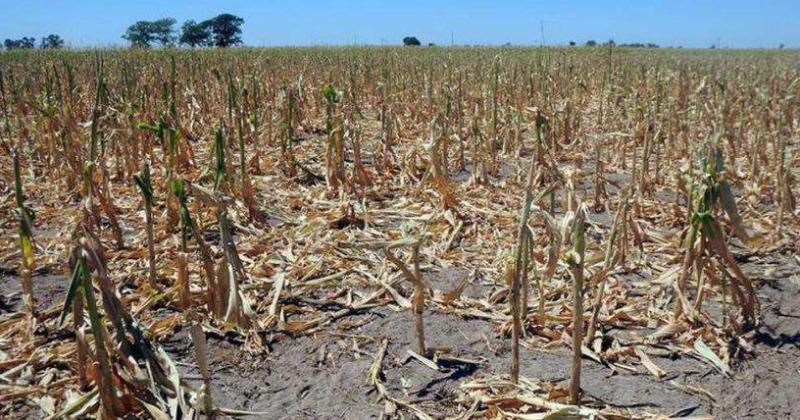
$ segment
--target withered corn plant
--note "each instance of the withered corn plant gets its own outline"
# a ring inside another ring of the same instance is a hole
[[[329,85],[322,92],[325,100],[326,118],[327,142],[325,153],[326,176],[325,177],[329,192],[336,193],[345,182],[344,129],[342,120],[337,108],[342,96],[333,86]]]
[[[423,280],[420,270],[419,255],[420,239],[413,239],[411,240],[403,240],[397,241],[389,245],[384,251],[386,258],[394,264],[401,272],[406,280],[414,286],[414,290],[412,298],[412,311],[415,317],[415,328],[417,336],[418,346],[418,353],[423,356],[427,354],[425,342],[424,327],[424,313],[425,295],[428,291],[428,287]],[[394,255],[393,249],[410,246],[412,250],[411,256],[413,264],[413,271],[409,269],[405,263]]]
[[[25,199],[21,177],[21,171],[19,155],[17,149],[12,149],[15,190],[15,198],[18,216],[19,226],[19,249],[21,258],[20,271],[25,307],[31,317],[32,322],[36,315],[36,306],[34,295],[32,275],[35,268],[35,264],[33,234],[33,227],[32,222],[35,214],[25,206]]]
[[[195,348],[196,358],[203,382],[203,385],[200,391],[202,395],[203,410],[207,418],[211,419],[215,418],[215,413],[213,403],[211,385],[211,376],[208,358],[208,353],[206,337],[201,324],[201,318],[196,315],[191,309],[187,318],[191,321],[190,332]]]
[[[135,181],[141,192],[144,206],[145,218],[145,225],[147,238],[148,258],[148,278],[150,286],[154,290],[158,290],[154,233],[153,224],[153,216],[152,211],[154,194],[153,193],[149,164],[146,161],[143,165],[141,173],[134,176]]]
[[[619,206],[612,222],[608,236],[605,243],[606,246],[601,269],[598,273],[593,276],[594,283],[598,284],[594,301],[592,304],[591,317],[588,324],[585,341],[588,346],[594,341],[600,313],[605,295],[607,280],[610,271],[617,262],[624,260],[627,241],[627,223],[629,204],[628,195],[627,191],[622,191]]]
[[[160,122],[156,125],[141,123],[138,126],[139,129],[154,133],[157,137],[164,153],[163,161],[164,169],[166,173],[165,179],[166,191],[165,197],[167,226],[171,232],[179,221],[178,205],[173,194],[170,193],[170,187],[176,175],[176,151],[178,143],[178,132],[166,122],[162,116]]]
[[[241,283],[248,279],[233,238],[233,227],[228,215],[228,203],[230,199],[224,196],[219,192],[215,192],[193,184],[190,191],[201,201],[207,205],[215,208],[220,238],[220,243],[222,250],[222,260],[218,266],[215,281],[215,300],[218,307],[217,315],[224,321],[237,326],[243,330],[247,330],[250,326],[254,315],[249,302],[240,289]]]
[[[509,297],[512,319],[512,360],[510,376],[513,383],[519,383],[519,342],[522,331],[522,306],[527,306],[527,294],[524,294],[526,298],[525,302],[521,302],[523,294],[519,291],[522,286],[527,289],[529,244],[530,240],[529,236],[528,222],[534,197],[532,192],[536,167],[535,159],[531,159],[524,197],[519,219],[514,253],[513,268],[508,270],[510,292]],[[544,297],[539,295],[540,303]]]
[[[190,235],[198,249],[202,266],[203,277],[206,283],[206,303],[209,313],[219,316],[221,315],[222,297],[217,291],[215,265],[208,245],[204,240],[202,232],[192,217],[188,207],[187,189],[183,180],[179,178],[172,181],[172,191],[178,201],[180,207],[181,223],[180,244],[181,250],[177,255],[179,298],[182,307],[186,309],[191,305],[190,282],[188,271],[188,261],[189,253],[188,244]]]
[[[101,113],[107,99],[104,78],[104,61],[97,55],[95,68],[96,76],[95,98],[91,116],[89,145],[86,159],[83,164],[82,172],[83,176],[84,217],[92,221],[98,229],[102,227],[99,210],[95,206],[95,199],[99,201],[100,207],[107,217],[112,230],[114,240],[118,249],[124,248],[124,241],[122,231],[116,216],[117,210],[113,204],[108,185],[108,177],[103,174],[104,164],[98,165],[98,162],[104,162],[105,148],[98,152],[101,131],[100,126]],[[99,165],[101,169],[101,182],[96,183],[94,179],[95,171]]]
[[[708,156],[702,161],[703,170],[697,186],[693,190],[695,206],[691,211],[691,219],[686,236],[685,249],[682,269],[675,288],[675,306],[674,317],[676,321],[685,317],[691,320],[696,319],[695,312],[701,307],[704,294],[703,279],[707,276],[723,286],[722,304],[725,308],[728,297],[723,291],[730,290],[732,302],[739,310],[741,318],[744,322],[752,325],[757,321],[758,303],[752,283],[742,272],[728,247],[724,228],[719,219],[725,214],[732,225],[733,231],[744,239],[748,237],[737,209],[735,200],[728,182],[721,149],[715,142],[708,147]],[[690,304],[687,297],[687,282],[694,271],[697,276],[697,300],[694,305]],[[732,313],[726,320],[737,332],[742,328],[737,314]],[[715,265],[715,256],[719,265]]]
[[[584,204],[576,210],[573,222],[572,239],[572,249],[567,256],[566,261],[570,268],[573,281],[573,287],[572,291],[573,301],[572,310],[573,314],[572,321],[572,351],[573,351],[569,393],[572,405],[580,405],[581,360],[582,356],[584,319],[583,318],[584,270],[586,243],[584,226],[588,209]]]
[[[82,223],[75,230],[74,244],[69,256],[73,266],[72,276],[61,312],[60,324],[71,312],[74,318],[75,337],[83,351],[79,352],[76,368],[93,381],[94,393],[99,394],[101,405],[100,418],[118,418],[145,412],[153,418],[183,418],[193,416],[193,411],[188,403],[188,393],[181,384],[177,370],[169,356],[157,345],[153,344],[141,329],[135,318],[126,310],[111,279],[103,246],[87,225]],[[90,351],[90,345],[85,333],[84,303],[89,322],[89,331],[93,338],[94,350]],[[66,416],[77,407],[67,407],[61,415]],[[99,305],[94,288],[99,290],[101,298]],[[91,359],[91,364],[85,365],[87,359]]]

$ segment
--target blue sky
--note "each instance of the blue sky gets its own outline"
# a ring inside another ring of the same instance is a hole
[[[438,1],[400,0],[393,1],[371,0],[242,1],[128,0],[0,0],[0,39],[33,36],[38,39],[49,33],[58,33],[70,44],[77,47],[126,45],[120,37],[128,25],[136,21],[172,17],[178,20],[177,28],[186,19],[202,20],[225,11],[245,18],[243,37],[246,44],[260,46],[370,43],[375,44],[397,44],[405,35],[415,35],[424,43],[450,44],[452,35],[456,44],[540,44],[543,32],[545,44],[565,44],[572,40],[582,43],[589,39],[601,41],[613,38],[617,42],[652,42],[664,46],[707,47],[714,43],[727,47],[775,47],[782,42],[788,47],[800,47],[800,0],[743,0],[711,1],[667,0],[565,1],[444,0]]]

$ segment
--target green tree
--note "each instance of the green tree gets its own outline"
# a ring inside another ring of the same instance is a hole
[[[40,48],[45,49],[59,49],[63,47],[65,42],[59,35],[55,34],[51,34],[41,39]]]
[[[207,27],[212,36],[213,45],[224,48],[241,44],[242,41],[240,36],[242,32],[241,27],[244,23],[243,19],[232,14],[224,13],[200,23]]]
[[[24,38],[13,40],[15,39],[7,39],[4,41],[4,45],[7,50],[18,49],[31,49],[35,47],[35,38],[31,37],[22,37]]]
[[[150,48],[153,42],[157,42],[164,46],[171,45],[175,41],[173,25],[177,22],[171,18],[164,18],[154,21],[139,21],[128,27],[125,33],[122,37],[130,42],[132,47],[139,48]]]
[[[154,40],[160,43],[162,47],[173,45],[176,39],[173,26],[176,24],[176,20],[172,18],[164,18],[151,22],[151,28]]]
[[[597,45],[597,42],[594,40],[590,40],[585,43],[585,46],[589,47],[593,47]]]
[[[408,36],[403,38],[403,42],[404,46],[420,46],[421,42],[415,37],[411,36]]]
[[[193,48],[201,46],[207,46],[212,44],[211,39],[211,34],[209,26],[205,22],[197,23],[193,20],[187,20],[182,26],[181,31],[181,35],[178,42],[183,45],[187,45]]]
[[[137,21],[137,22],[128,27],[125,33],[122,37],[130,42],[132,47],[139,48],[150,48],[151,44],[154,40],[151,22],[147,21]]]

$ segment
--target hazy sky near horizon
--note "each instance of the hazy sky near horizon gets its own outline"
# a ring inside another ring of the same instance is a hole
[[[458,44],[541,44],[543,34],[544,44],[567,44],[570,40],[581,44],[590,39],[601,41],[613,39],[618,43],[650,42],[665,46],[706,47],[718,43],[723,47],[752,47],[773,48],[782,43],[789,47],[800,47],[800,0],[736,0],[722,1],[658,0],[560,1],[450,0],[432,1],[410,0],[394,1],[372,0],[262,1],[255,0],[200,1],[176,0],[0,0],[0,39],[34,36],[38,40],[50,33],[60,34],[69,45],[79,47],[127,45],[121,36],[129,25],[136,21],[172,17],[177,20],[176,29],[187,19],[199,21],[223,12],[231,13],[244,18],[243,39],[247,46],[375,44],[399,44],[404,36],[415,35],[424,43],[451,44],[451,38]]]

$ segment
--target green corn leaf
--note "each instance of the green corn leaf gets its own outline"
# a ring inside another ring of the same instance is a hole
[[[333,86],[329,84],[324,88],[322,92],[325,99],[330,103],[338,103],[340,100],[340,95]]]
[[[174,195],[178,198],[180,203],[185,203],[185,191],[183,181],[182,179],[173,179],[170,184],[170,188]]]
[[[96,299],[91,281],[91,277],[85,268],[85,257],[81,255],[80,260],[81,260],[80,264],[83,268],[80,270],[82,279],[81,286],[82,293],[86,299],[86,309],[89,315],[90,321],[90,326],[96,342],[98,352],[105,348],[102,337],[102,318],[98,310]]]
[[[13,163],[15,182],[15,196],[18,209],[24,207],[24,197],[22,189],[21,173],[19,157],[18,153],[15,148],[12,151],[13,159]]]
[[[168,144],[168,150],[171,161],[174,156],[177,148],[178,132],[173,128],[164,128],[166,129]]]
[[[214,190],[217,191],[225,175],[224,150],[223,136],[221,128],[219,128],[216,133],[215,140],[216,169],[215,175],[215,179]]]
[[[162,132],[162,129],[160,125],[159,126],[153,125],[146,123],[139,123],[137,126],[138,129],[143,130],[150,131],[154,133],[160,137]]]
[[[81,281],[83,277],[83,271],[85,270],[83,257],[79,258],[74,267],[70,282],[68,291],[63,305],[59,322],[59,325],[62,325],[67,314],[70,310],[73,301],[81,286]]]
[[[31,232],[30,227],[27,223],[26,218],[22,217],[21,216],[20,239],[22,256],[23,256],[25,263],[27,267],[33,267],[35,263],[33,251],[33,244]]]
[[[143,196],[147,202],[152,202],[153,192],[150,171],[149,166],[146,162],[143,167],[142,172],[138,175],[134,175],[134,178],[141,191]]]

